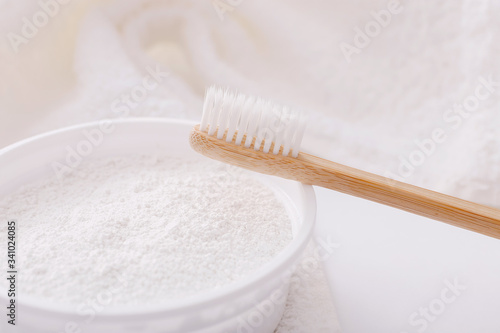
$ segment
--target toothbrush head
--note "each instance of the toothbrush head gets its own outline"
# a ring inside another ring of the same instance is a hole
[[[270,154],[297,157],[299,152],[301,143],[305,128],[306,121],[304,115],[288,107],[279,105],[272,102],[246,95],[227,89],[212,86],[207,89],[204,102],[202,119],[199,130],[213,137],[236,145]]]

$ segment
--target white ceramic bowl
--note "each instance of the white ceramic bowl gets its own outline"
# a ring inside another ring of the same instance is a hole
[[[87,314],[83,315],[75,308],[22,294],[17,297],[17,320],[16,333],[56,332],[123,333],[130,332],[152,333],[189,332],[228,332],[232,333],[273,332],[283,314],[290,278],[294,265],[300,257],[311,237],[315,219],[316,204],[314,192],[311,186],[270,176],[255,175],[276,191],[283,200],[292,217],[293,240],[278,256],[257,271],[225,287],[178,300],[168,300],[158,305],[148,305],[146,299],[143,307],[114,307],[99,309],[93,318]],[[33,137],[22,141],[0,150],[0,198],[24,184],[54,174],[54,161],[65,165],[79,163],[77,158],[90,159],[139,153],[146,154],[160,153],[173,156],[205,159],[189,148],[188,135],[193,123],[183,121],[163,119],[128,119],[109,122],[98,122],[69,127]],[[4,310],[7,302],[5,288],[0,288],[0,302]],[[16,219],[15,216],[2,216],[3,224],[8,219]],[[0,326],[7,329],[4,313]],[[20,229],[25,221],[16,221]]]

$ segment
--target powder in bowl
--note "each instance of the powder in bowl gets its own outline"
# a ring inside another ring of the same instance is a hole
[[[0,216],[18,221],[18,287],[20,294],[38,296],[58,303],[81,304],[107,291],[112,297],[107,304],[113,305],[159,303],[165,300],[184,297],[226,285],[258,269],[282,251],[292,239],[291,220],[282,200],[270,189],[244,171],[228,172],[226,166],[215,161],[186,160],[163,156],[143,156],[137,155],[96,160],[84,162],[74,173],[61,179],[54,177],[26,186],[0,200]],[[7,227],[3,224],[0,228],[0,238],[7,239]]]

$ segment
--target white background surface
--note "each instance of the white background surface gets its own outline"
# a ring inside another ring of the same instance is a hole
[[[412,327],[409,322],[410,315],[421,307],[428,307],[433,300],[440,297],[442,289],[446,288],[445,280],[452,282],[456,279],[467,288],[438,315],[423,332],[448,333],[500,333],[500,241],[378,204],[321,188],[316,187],[318,210],[316,237],[323,238],[330,236],[340,246],[325,263],[326,269],[343,333],[383,333],[419,332],[420,325]]]

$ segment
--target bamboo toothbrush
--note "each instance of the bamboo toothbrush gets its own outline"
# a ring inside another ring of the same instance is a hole
[[[299,151],[305,125],[305,121],[299,113],[261,99],[250,97],[228,90],[210,87],[206,93],[201,124],[194,127],[190,135],[190,144],[194,150],[210,158],[262,173],[274,175],[312,185],[316,185],[380,203],[499,239],[500,239],[500,210],[450,196],[390,179],[336,163]]]

